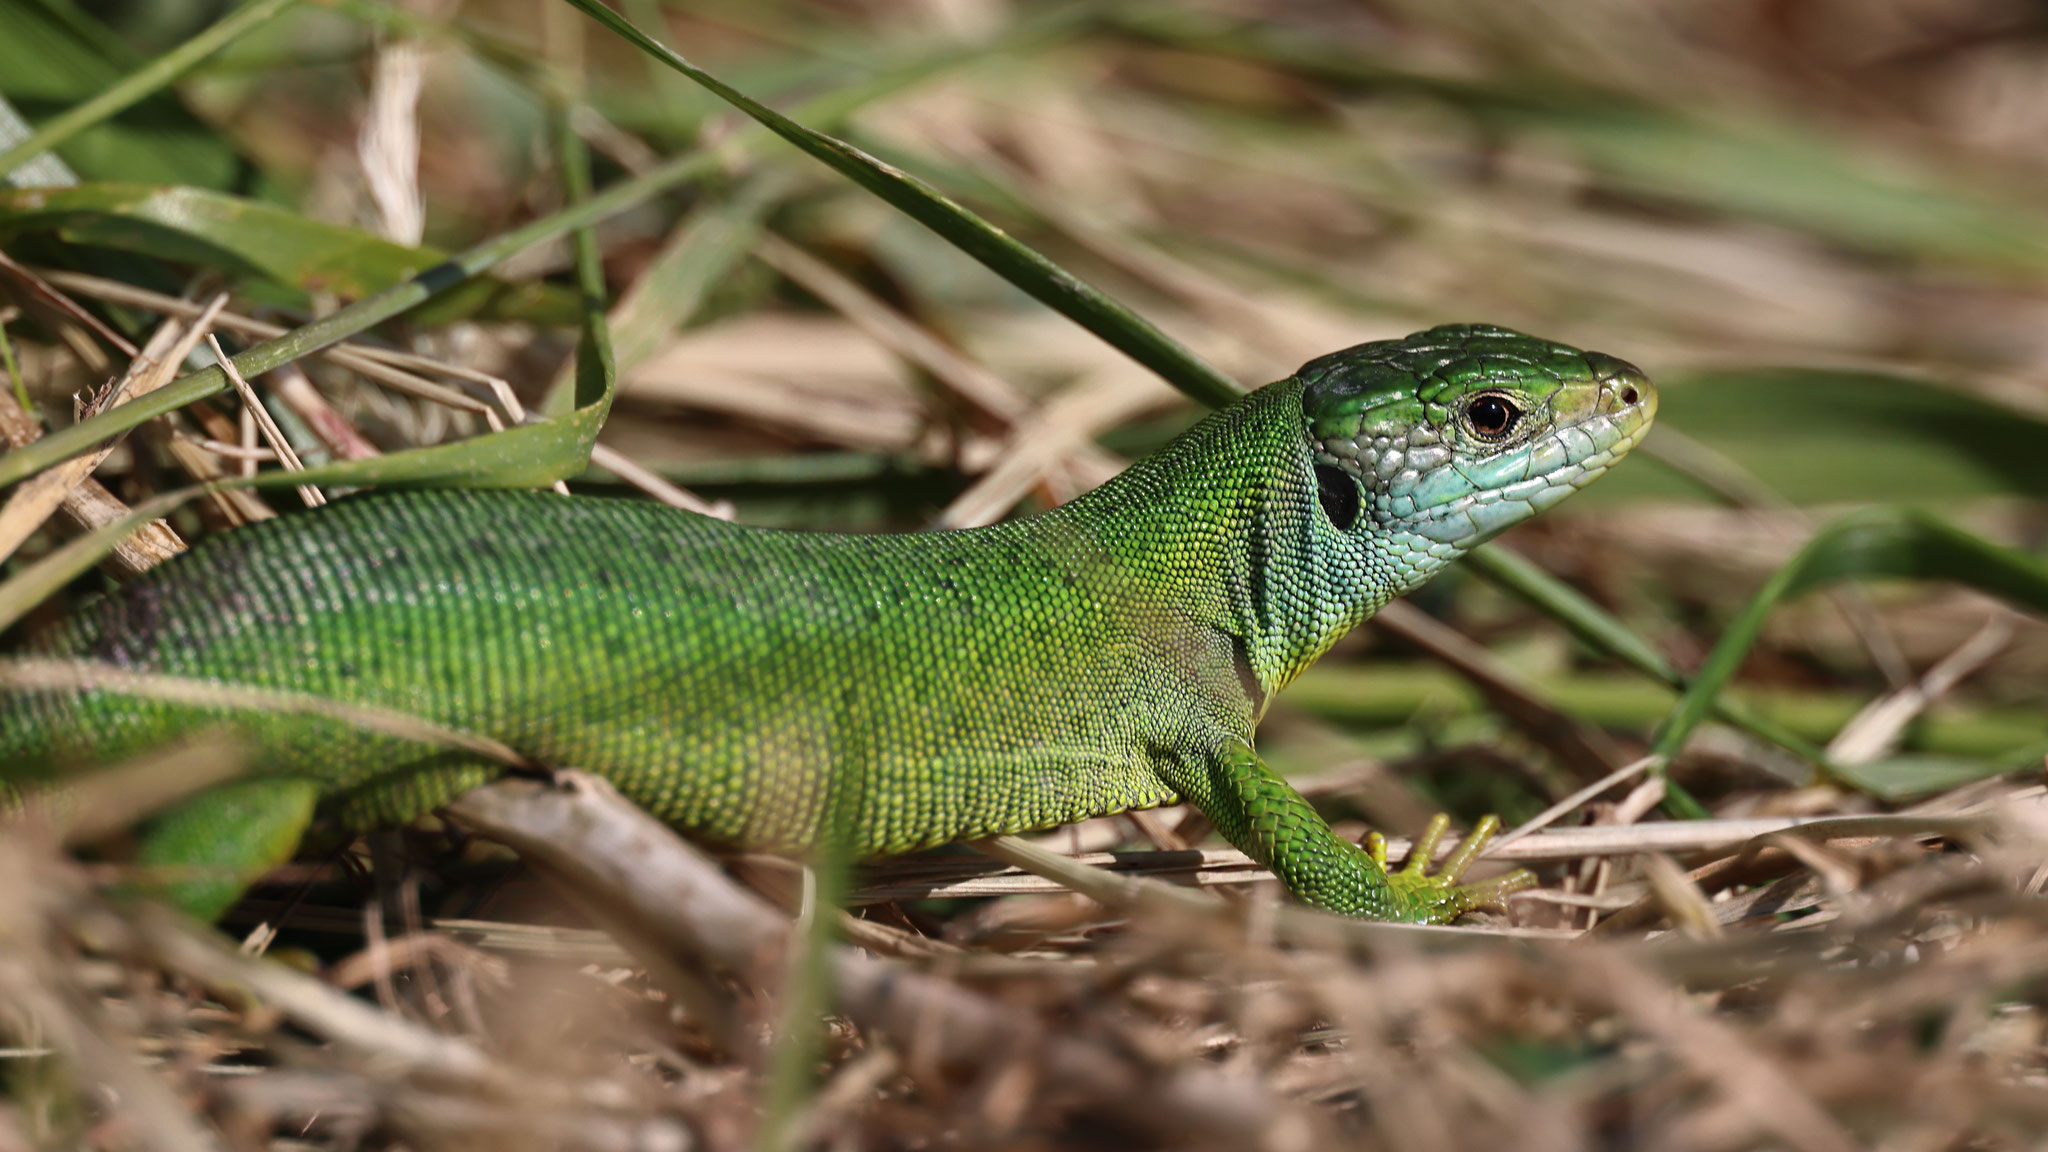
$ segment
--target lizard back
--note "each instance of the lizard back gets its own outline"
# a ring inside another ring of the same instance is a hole
[[[1248,735],[1254,718],[1231,637],[1215,627],[1228,565],[1207,553],[1233,537],[1171,507],[1193,497],[1242,507],[1248,478],[1283,471],[1307,475],[1297,397],[1279,396],[1207,421],[1188,438],[1080,501],[1040,517],[975,530],[863,536],[756,529],[638,501],[510,491],[406,491],[365,495],[218,535],[85,609],[33,647],[37,654],[87,657],[123,668],[276,689],[388,708],[493,737],[544,764],[595,771],[655,815],[720,843],[784,850],[815,839],[829,786],[858,788],[855,851],[878,855],[1174,801],[1155,761],[1205,748],[1223,731]],[[331,810],[352,826],[412,819],[495,772],[493,765],[316,716],[202,709],[98,692],[20,694],[0,700],[0,760],[105,761],[224,720],[256,744],[262,770],[317,778]],[[1168,594],[1156,577],[1162,552],[1185,567]],[[1209,476],[1189,475],[1183,461],[1206,457]]]

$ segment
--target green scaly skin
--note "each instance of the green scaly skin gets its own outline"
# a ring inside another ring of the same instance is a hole
[[[1373,852],[1342,840],[1253,750],[1253,730],[1274,694],[1346,632],[1482,540],[1548,507],[1607,469],[1643,436],[1656,408],[1652,386],[1626,363],[1499,329],[1456,325],[1328,355],[1218,413],[1102,488],[1039,517],[968,531],[882,536],[795,533],[738,526],[641,502],[500,491],[399,491],[356,498],[216,536],[86,610],[39,645],[38,654],[86,657],[129,669],[281,689],[390,708],[493,737],[542,763],[597,772],[655,815],[716,844],[791,851],[818,841],[824,811],[858,813],[840,835],[860,855],[876,856],[1187,800],[1305,902],[1351,915],[1429,923],[1498,899],[1527,878],[1459,886],[1464,859],[1433,877],[1416,866],[1390,876]],[[200,709],[103,692],[49,692],[0,699],[0,774],[22,764],[107,762],[228,719],[260,749],[261,777],[187,803],[145,836],[144,860],[213,866],[220,879],[174,889],[182,904],[212,914],[295,841],[313,807],[351,827],[414,819],[502,769],[314,716]]]

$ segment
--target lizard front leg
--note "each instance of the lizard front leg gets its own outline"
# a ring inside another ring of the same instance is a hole
[[[1290,893],[1305,903],[1339,913],[1371,919],[1416,923],[1441,923],[1473,908],[1500,904],[1509,893],[1534,885],[1535,877],[1523,869],[1475,885],[1458,882],[1499,824],[1489,816],[1439,872],[1429,874],[1428,861],[1449,822],[1440,816],[1417,843],[1406,866],[1396,873],[1386,869],[1384,843],[1376,836],[1370,850],[1341,839],[1296,790],[1264,763],[1248,744],[1232,740],[1202,762],[1179,764],[1169,775],[1187,777],[1169,781],[1214,824],[1227,840],[1273,871]]]

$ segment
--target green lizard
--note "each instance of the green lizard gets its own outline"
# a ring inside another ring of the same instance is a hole
[[[1332,354],[1218,412],[1098,490],[1037,517],[971,530],[866,537],[748,528],[643,502],[510,491],[398,491],[360,496],[216,536],[83,610],[30,649],[129,669],[284,690],[397,710],[495,738],[540,763],[597,772],[653,814],[715,844],[793,851],[818,840],[825,812],[852,814],[838,837],[867,857],[1187,800],[1308,904],[1379,919],[1434,922],[1499,899],[1529,877],[1459,885],[1461,865],[1430,876],[1418,862],[1390,876],[1378,854],[1342,840],[1253,750],[1253,730],[1276,692],[1353,627],[1484,539],[1549,507],[1603,472],[1644,436],[1657,404],[1649,381],[1625,362],[1486,326],[1450,326]],[[25,765],[108,761],[228,720],[259,750],[258,774],[187,801],[143,833],[144,862],[208,867],[221,879],[176,885],[173,898],[201,915],[217,915],[255,875],[287,857],[317,811],[350,828],[414,819],[504,769],[318,716],[192,707],[97,690],[24,692],[0,700],[0,776]]]

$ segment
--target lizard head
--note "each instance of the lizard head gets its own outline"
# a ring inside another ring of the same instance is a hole
[[[1323,513],[1339,532],[1370,535],[1377,553],[1400,570],[1390,574],[1402,589],[1415,586],[1467,549],[1554,505],[1607,470],[1644,437],[1657,409],[1656,390],[1639,370],[1620,360],[1487,325],[1456,325],[1435,328],[1397,340],[1364,344],[1311,361],[1300,370],[1305,423]]]

